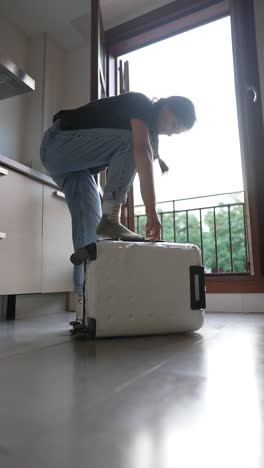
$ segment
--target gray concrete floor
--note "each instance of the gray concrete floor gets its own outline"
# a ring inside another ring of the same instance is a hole
[[[1,468],[163,468],[264,468],[263,388],[264,372],[264,315],[208,315],[203,329],[197,334],[182,336],[150,337],[127,339],[109,339],[92,343],[72,341],[67,332],[70,313],[56,315],[0,324],[0,464]]]

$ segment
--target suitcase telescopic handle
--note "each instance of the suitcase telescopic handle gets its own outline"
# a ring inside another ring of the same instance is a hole
[[[205,309],[206,307],[205,286],[205,282],[204,267],[202,266],[191,266],[190,269],[190,278],[191,300],[191,309],[196,310]]]

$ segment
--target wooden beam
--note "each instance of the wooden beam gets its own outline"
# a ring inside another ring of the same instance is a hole
[[[258,65],[255,24],[254,5],[253,0],[242,1],[240,0],[231,0],[231,15],[233,42],[234,68],[238,110],[238,116],[244,180],[246,199],[248,211],[248,226],[251,256],[253,258],[254,270],[256,281],[262,281],[264,277],[264,185],[263,181],[264,167],[264,136]],[[255,88],[258,96],[255,101],[251,88]]]
[[[116,57],[129,52],[175,35],[201,25],[228,15],[230,11],[229,0],[177,0],[151,12],[106,31],[106,39],[110,52]]]
[[[208,275],[205,282],[206,284],[206,292],[211,294],[218,293],[235,294],[242,293],[255,294],[264,293],[264,280],[261,280],[253,276],[253,277],[246,276],[244,277],[238,275],[234,275],[234,277],[223,276],[223,277],[210,276]]]

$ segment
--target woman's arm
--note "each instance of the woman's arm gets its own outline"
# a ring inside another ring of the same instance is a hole
[[[146,210],[147,220],[146,235],[153,240],[159,240],[161,233],[161,225],[156,209],[156,200],[154,183],[153,164],[153,158],[152,151],[149,140],[149,131],[147,126],[144,121],[137,119],[131,119],[134,157],[136,168],[139,175],[141,194]]]

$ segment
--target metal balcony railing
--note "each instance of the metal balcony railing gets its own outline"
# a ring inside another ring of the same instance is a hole
[[[235,198],[235,201],[227,203],[221,201],[217,204],[207,205],[205,201],[216,196],[201,197],[197,199],[173,200],[166,202],[158,203],[157,207],[160,217],[162,225],[162,239],[169,241],[181,243],[191,243],[196,245],[201,249],[202,259],[207,274],[218,274],[229,273],[244,274],[249,272],[247,237],[245,211],[245,205],[243,199],[243,192],[236,192],[238,193],[216,195],[221,199]],[[144,234],[145,230],[146,218],[141,206],[135,206],[136,215],[135,220],[136,231],[140,234]],[[182,205],[188,203],[189,207],[185,209],[179,208],[179,204]],[[190,207],[195,205],[194,200],[199,200],[197,207]]]

